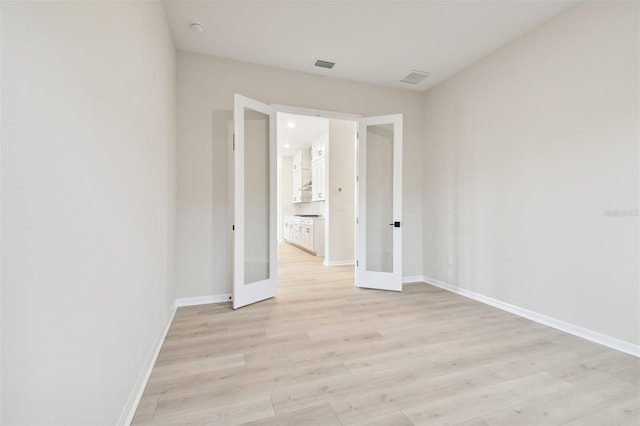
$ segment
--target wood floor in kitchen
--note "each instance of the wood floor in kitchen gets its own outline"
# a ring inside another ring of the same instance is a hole
[[[233,312],[229,303],[179,308],[176,314],[134,418],[134,424],[211,425],[446,425],[639,425],[639,359],[425,284],[407,284],[402,293],[358,289],[353,286],[353,267],[324,267],[320,259],[284,243],[279,246],[279,280],[277,297]]]

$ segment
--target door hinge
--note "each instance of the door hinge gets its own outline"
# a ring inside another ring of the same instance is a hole
[[[359,182],[359,177],[357,174],[356,178],[356,182]]]
[[[357,139],[359,139],[359,132],[357,132]]]
[[[232,225],[232,230],[235,231],[235,225]]]
[[[235,151],[235,134],[233,134],[233,138],[232,147],[233,151]]]
[[[359,261],[356,261],[356,266],[359,266]]]
[[[356,219],[356,223],[359,224],[359,219],[358,216]]]

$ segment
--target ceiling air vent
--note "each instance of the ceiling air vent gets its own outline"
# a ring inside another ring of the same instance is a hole
[[[430,73],[421,71],[413,71],[410,73],[401,80],[401,82],[411,84],[417,84],[421,82],[430,76]]]
[[[314,65],[317,67],[325,68],[328,69],[332,69],[335,65],[335,63],[318,59],[315,63]]]

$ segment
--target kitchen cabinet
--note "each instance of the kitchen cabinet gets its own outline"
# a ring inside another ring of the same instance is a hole
[[[298,151],[293,157],[292,174],[292,180],[293,202],[298,203],[311,201],[312,196],[311,183],[312,179],[310,167],[310,154],[311,148]]]
[[[314,140],[311,147],[311,162],[316,160],[325,157],[326,146],[327,142],[327,136],[325,135]]]
[[[322,201],[326,200],[326,157],[322,157],[317,159],[312,162],[312,190],[311,201]]]
[[[324,222],[323,218],[317,218],[294,216],[285,216],[284,221],[285,229],[284,233],[285,241],[318,256],[324,256]]]
[[[284,237],[285,241],[289,241],[293,238],[292,231],[292,222],[289,216],[284,217]]]

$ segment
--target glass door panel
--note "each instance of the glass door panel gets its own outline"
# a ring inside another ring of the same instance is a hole
[[[366,153],[366,167],[368,171],[367,177],[366,202],[367,219],[366,224],[366,257],[367,261],[366,265],[367,271],[384,272],[393,272],[393,246],[394,230],[390,223],[393,217],[393,124],[383,124],[367,126],[366,131],[367,148]]]
[[[276,290],[276,174],[276,156],[274,115],[270,106],[236,94],[234,100],[234,130],[233,193],[234,201],[233,246],[233,305],[234,309],[275,296]]]
[[[269,272],[270,208],[269,179],[270,175],[269,154],[269,115],[245,107],[244,112],[244,183],[244,219],[245,223],[244,242],[244,284],[249,284],[269,279]]]
[[[367,288],[402,291],[402,119],[402,115],[386,116],[364,118],[360,122],[358,153],[358,205],[356,286]]]

